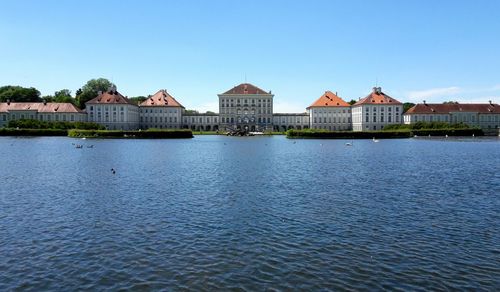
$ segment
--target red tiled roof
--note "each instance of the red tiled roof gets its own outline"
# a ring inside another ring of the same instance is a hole
[[[237,86],[236,86],[229,90],[222,94],[271,94],[269,91],[269,93],[251,84],[247,83],[243,83]]]
[[[466,112],[489,113],[500,113],[500,105],[492,103],[476,104],[462,104],[458,103],[448,104],[429,104],[425,103],[423,104],[418,104],[409,109],[405,114],[447,114],[451,112]]]
[[[129,101],[127,97],[124,96],[115,90],[109,90],[111,91],[104,92],[99,95],[95,98],[85,103],[88,104],[133,104],[133,103]]]
[[[54,112],[67,113],[85,113],[71,103],[48,103],[44,104],[43,102],[11,102],[10,104],[3,102],[5,103],[0,103],[0,112],[19,111],[27,111],[31,110],[33,111],[37,111],[41,113],[50,113]]]
[[[176,99],[169,94],[168,95],[167,91],[162,89],[163,90],[160,90],[152,96],[147,99],[140,104],[141,108],[143,106],[154,106],[173,107],[180,107],[184,108]]]
[[[350,105],[342,99],[335,94],[330,91],[326,91],[323,95],[307,108],[316,107],[349,107]]]
[[[402,105],[402,103],[395,99],[389,96],[382,92],[380,87],[375,87],[372,92],[369,95],[355,103],[354,106],[368,104],[389,104]]]

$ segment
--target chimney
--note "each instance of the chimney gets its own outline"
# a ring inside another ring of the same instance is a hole
[[[377,87],[373,87],[373,93],[377,93]]]
[[[489,104],[492,105],[493,105],[492,100],[489,100]]]
[[[380,94],[382,93],[381,87],[377,87],[377,93]]]
[[[423,104],[426,105],[427,105],[426,100],[423,100]]]
[[[335,95],[338,96],[338,92],[336,90]]]

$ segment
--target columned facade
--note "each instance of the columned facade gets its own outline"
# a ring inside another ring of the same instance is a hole
[[[274,95],[255,86],[247,83],[243,83],[233,88],[222,94],[218,94],[219,100],[220,131],[234,131],[238,130],[255,131],[269,131],[273,129],[273,99]]]

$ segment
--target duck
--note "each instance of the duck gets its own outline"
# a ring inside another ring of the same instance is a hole
[[[372,141],[376,143],[380,142],[378,141],[380,140],[375,139],[375,137],[373,137]]]

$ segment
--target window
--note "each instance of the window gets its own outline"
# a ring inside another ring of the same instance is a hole
[[[373,117],[373,122],[376,122],[377,120],[375,114]]]

